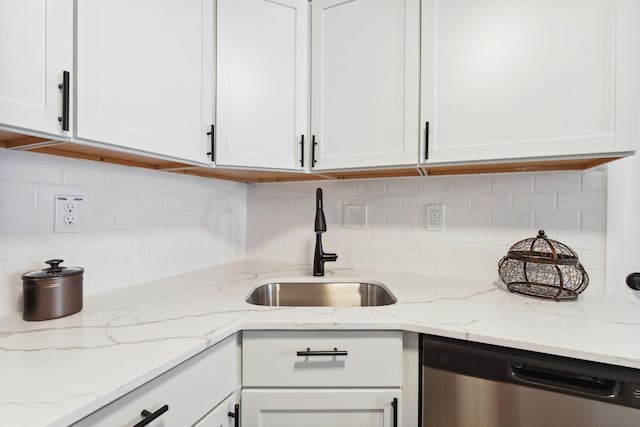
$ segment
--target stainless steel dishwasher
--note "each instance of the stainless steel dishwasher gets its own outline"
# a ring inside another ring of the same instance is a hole
[[[640,370],[502,347],[426,335],[421,336],[421,427],[640,427]]]

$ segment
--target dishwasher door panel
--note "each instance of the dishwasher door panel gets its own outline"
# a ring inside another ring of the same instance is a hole
[[[423,370],[422,427],[636,427],[640,426],[640,409],[622,406],[535,388],[463,375],[425,366]]]

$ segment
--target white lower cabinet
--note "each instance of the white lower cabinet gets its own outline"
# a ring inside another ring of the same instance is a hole
[[[193,426],[195,427],[234,427],[239,425],[235,420],[240,416],[239,411],[239,392],[231,395],[217,407],[210,412],[202,419]]]
[[[395,427],[400,425],[399,414],[397,410],[401,393],[400,388],[394,389],[254,389],[242,390],[242,426],[247,427],[350,427]]]
[[[211,415],[210,411],[235,393],[240,389],[239,351],[238,335],[234,335],[195,356],[76,423],[73,427],[131,427],[141,425],[156,427],[192,426],[200,420],[203,426],[226,426],[235,424],[206,424],[204,415]],[[158,411],[162,412],[156,419],[148,424],[138,424]]]
[[[243,336],[243,354],[242,358],[243,382],[241,419],[243,427],[327,427],[396,427],[400,425],[400,402],[403,380],[403,334],[399,331],[244,331]]]

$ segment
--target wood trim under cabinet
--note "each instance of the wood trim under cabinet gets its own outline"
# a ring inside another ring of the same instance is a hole
[[[95,147],[81,144],[23,135],[0,130],[0,147],[9,149],[29,151],[45,154],[130,166],[232,181],[250,183],[333,180],[338,179],[350,179],[431,176],[465,174],[474,174],[578,170],[588,169],[623,157],[608,157],[572,159],[538,160],[515,162],[457,165],[412,167],[312,173],[269,171],[199,167],[184,163],[165,160],[139,154],[126,153],[113,149]]]
[[[497,163],[481,164],[454,165],[442,166],[424,167],[425,174],[429,176],[466,174],[512,173],[513,172],[532,172],[551,171],[574,170],[582,170],[592,168],[621,158],[623,157],[609,157],[605,158],[560,159],[552,160],[547,160],[520,162]]]

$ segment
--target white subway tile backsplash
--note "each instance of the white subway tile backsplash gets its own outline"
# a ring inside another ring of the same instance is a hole
[[[605,168],[598,168],[596,169],[588,170],[581,173],[581,191],[597,191],[602,192],[606,191],[607,173]]]
[[[0,314],[20,310],[19,301],[21,293],[20,277],[24,272],[44,268],[44,259],[63,258],[68,266],[85,267],[84,286],[87,295],[161,277],[190,271],[244,258],[247,240],[246,223],[247,194],[246,185],[156,171],[0,149]],[[82,194],[85,198],[85,230],[81,233],[53,234],[53,202],[55,194]],[[116,265],[119,279],[114,280],[113,269]]]
[[[384,195],[386,192],[386,184],[385,180],[357,180],[350,183],[345,181],[337,183],[333,183],[332,186],[334,188],[340,185],[344,185],[348,188],[352,186],[354,195]],[[321,188],[323,183],[319,183],[319,185]]]
[[[453,177],[453,192],[460,193],[486,193],[491,191],[491,176],[485,175],[470,175],[468,176],[457,176]]]
[[[435,204],[435,195],[421,195],[419,196],[403,196],[401,204],[402,209],[424,209],[427,204]]]
[[[386,215],[384,211],[374,211],[368,210],[367,214],[368,218],[368,224],[371,225],[381,225],[386,223]]]
[[[315,211],[315,197],[301,197],[297,198],[292,198],[288,200],[288,205],[287,209],[294,211]],[[326,209],[341,209],[341,199],[332,197],[326,197],[327,202]]]
[[[425,177],[367,180],[346,180],[317,183],[325,189],[325,212],[329,226],[324,238],[325,246],[340,255],[339,262],[327,268],[382,268],[393,271],[434,273],[454,277],[468,277],[470,270],[475,277],[493,281],[497,278],[497,263],[515,241],[536,236],[538,228],[545,228],[550,236],[566,243],[575,249],[591,251],[586,257],[598,272],[604,264],[604,187],[598,190],[602,177],[600,173],[588,172],[533,173],[443,177]],[[266,223],[299,224],[300,219],[290,210],[281,211],[282,217],[270,221],[254,208],[257,199],[291,198],[301,200],[309,197],[309,183],[289,183],[279,187],[281,191],[273,191],[274,184],[260,184],[250,188],[248,195],[249,216],[248,221],[249,254],[272,259],[293,259],[310,264],[313,247],[313,234],[310,230],[313,219],[313,206],[306,210],[301,227],[265,230]],[[368,205],[368,229],[348,229],[343,227],[341,207],[346,204]],[[426,231],[425,204],[440,203],[445,205],[445,231]],[[462,259],[469,268],[460,270],[459,266]],[[303,254],[290,252],[295,249],[307,251]],[[380,264],[380,256],[384,256],[384,268]],[[341,198],[335,194],[347,194]],[[564,211],[571,204],[573,208]],[[605,286],[600,282],[595,286]]]
[[[603,250],[605,243],[605,235],[603,232],[590,230],[563,230],[557,229],[552,235],[553,238],[566,244],[576,251],[585,250]]]
[[[542,229],[554,229],[577,230],[580,228],[580,212],[576,210],[572,211],[542,211],[534,210],[534,227]]]
[[[397,179],[395,180],[388,180],[387,183],[386,190],[388,195],[416,195],[418,192],[418,182],[414,179]]]
[[[13,182],[0,182],[0,208],[29,208],[34,207],[36,202],[35,189],[34,184]]]
[[[601,192],[581,192],[577,193],[558,193],[557,198],[557,210],[582,210],[586,209],[593,210],[600,210],[604,211],[606,207],[606,200],[605,193]]]
[[[435,194],[451,192],[452,190],[452,177],[424,177],[419,179],[418,185],[420,194]]]
[[[135,201],[136,209],[147,210],[156,210],[166,209],[168,204],[167,198],[167,194],[159,192],[137,191],[135,194]]]
[[[323,188],[328,230],[323,237],[326,250],[339,253],[339,261],[326,268],[367,268],[438,274],[453,277],[468,277],[471,271],[476,279],[496,280],[498,260],[515,241],[535,235],[538,228],[545,228],[551,237],[561,241],[583,254],[594,287],[604,288],[606,169],[579,172],[535,173],[327,181],[246,185],[154,171],[0,150],[0,195],[17,194],[12,205],[0,205],[0,312],[15,311],[17,296],[15,282],[23,272],[42,267],[42,260],[62,256],[69,264],[89,267],[85,280],[88,294],[213,265],[212,260],[221,263],[245,257],[282,260],[311,264],[314,244],[315,187]],[[53,234],[53,194],[83,194],[86,198],[87,231],[79,234]],[[342,215],[344,204],[367,205],[367,229],[343,228]],[[425,204],[444,203],[446,230],[439,232],[426,231]],[[103,267],[105,258],[118,264],[122,280],[113,283],[112,270]]]
[[[114,175],[111,173],[106,173],[101,169],[95,169],[88,165],[86,166],[67,168],[64,169],[64,184],[71,186],[78,186],[112,188],[114,185]]]
[[[512,193],[512,208],[515,210],[555,210],[556,206],[556,193]]]
[[[539,192],[576,192],[580,191],[580,172],[564,172],[562,173],[539,173],[534,176],[534,191]]]
[[[450,218],[450,225],[458,227],[484,227],[489,228],[491,225],[491,212],[472,212],[454,211],[447,216]]]
[[[407,211],[391,211],[387,213],[387,218],[386,223],[392,225],[400,225],[404,227],[417,227],[418,223],[418,211],[405,210]]]
[[[402,202],[402,198],[399,196],[372,196],[371,199],[371,210],[396,210],[401,208]]]
[[[92,190],[93,206],[97,208],[122,209],[135,209],[136,205],[136,201],[135,192],[131,190],[116,189],[110,188],[95,188]],[[70,194],[76,194],[75,192]]]
[[[491,212],[491,226],[494,228],[533,228],[533,212],[530,210],[512,210],[510,211],[501,211]]]
[[[471,211],[494,211],[507,210],[511,208],[511,195],[507,193],[503,194],[487,193],[489,194],[471,194]]]
[[[445,205],[445,216],[447,211],[460,210],[470,210],[470,196],[467,194],[445,194],[436,194],[435,199],[435,203]]]
[[[600,231],[604,232],[606,227],[606,217],[604,211],[581,211],[581,229],[583,230]]]
[[[492,176],[492,191],[498,193],[507,193],[514,192],[518,193],[531,192],[533,191],[533,175],[527,173],[525,174],[498,174]]]
[[[22,234],[45,233],[53,231],[53,221],[54,219],[53,212],[44,209],[22,208],[0,208],[0,235],[11,234]]]

